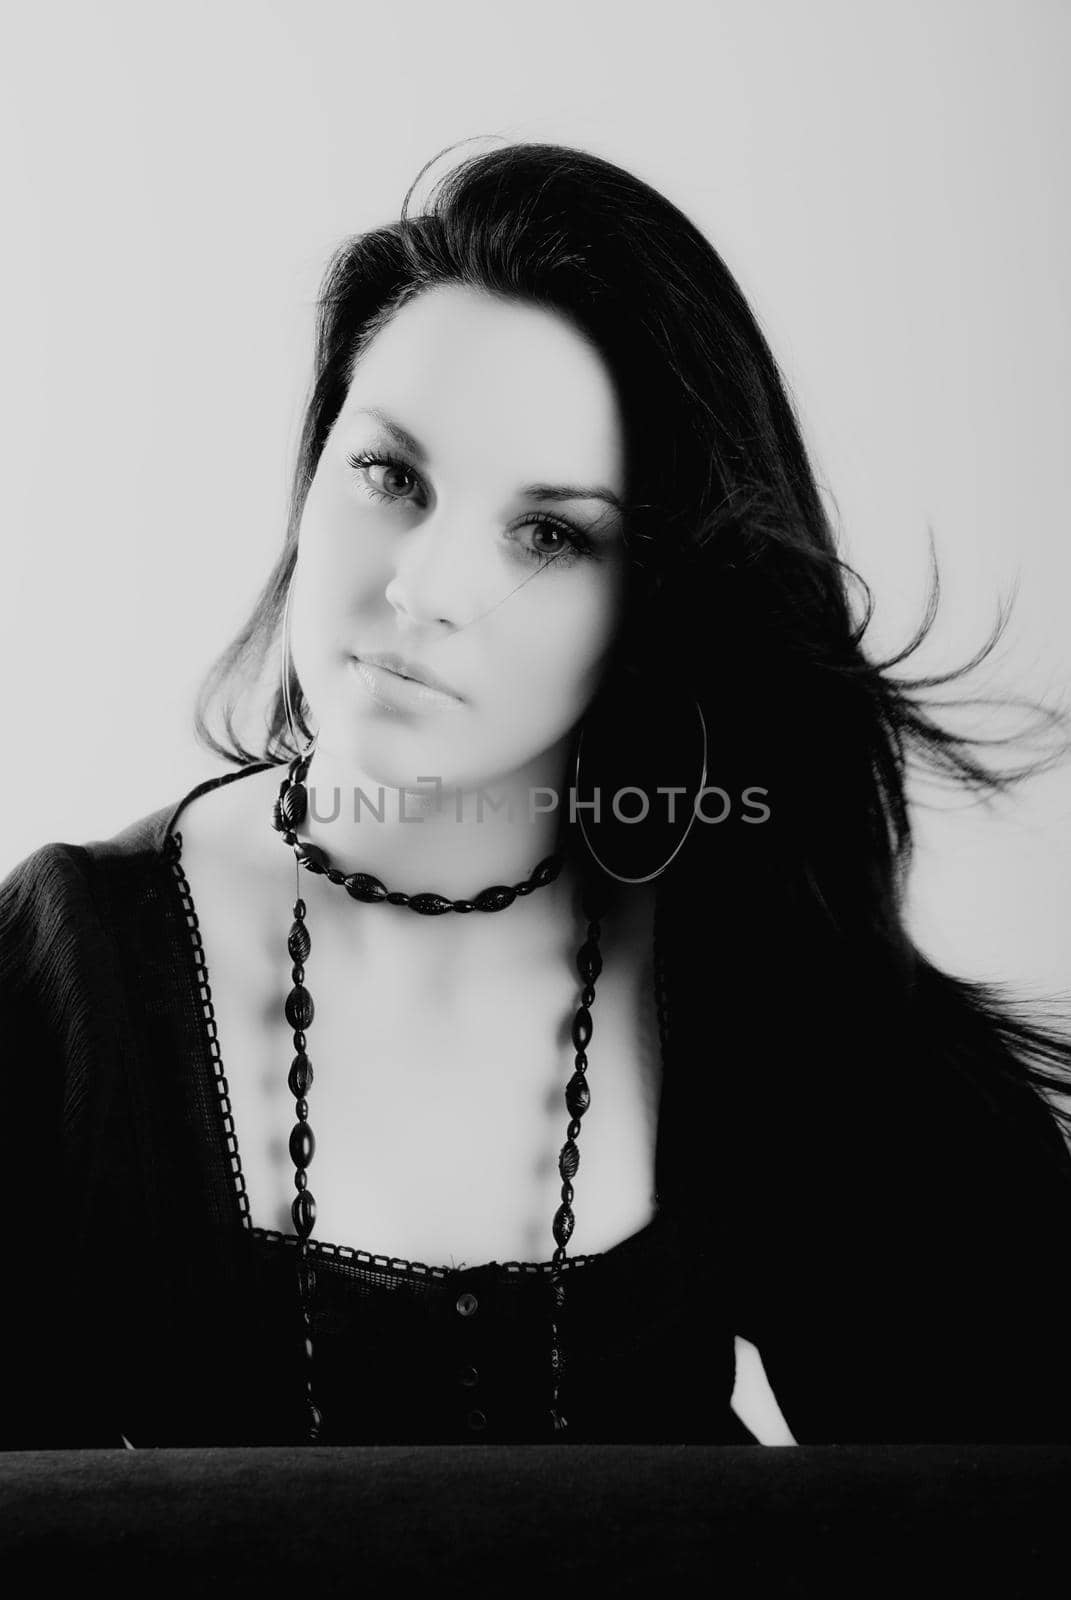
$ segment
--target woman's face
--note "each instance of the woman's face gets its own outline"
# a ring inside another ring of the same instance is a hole
[[[623,427],[615,390],[602,358],[561,316],[461,286],[440,286],[404,306],[366,349],[321,457],[303,511],[291,611],[291,649],[318,734],[318,747],[385,785],[402,787],[437,777],[447,786],[473,787],[513,773],[562,747],[593,696],[623,608],[627,565],[619,511],[599,494],[624,499]],[[454,696],[431,698],[360,660],[390,652],[443,680]]]

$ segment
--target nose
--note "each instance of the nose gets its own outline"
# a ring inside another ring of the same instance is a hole
[[[487,540],[480,540],[471,524],[464,528],[439,514],[431,514],[416,527],[397,535],[395,570],[384,591],[386,599],[399,615],[415,625],[460,628],[486,606],[489,568]]]

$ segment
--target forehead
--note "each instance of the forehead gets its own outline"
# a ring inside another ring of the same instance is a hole
[[[369,405],[390,415],[435,452],[437,443],[453,450],[477,428],[485,451],[490,447],[518,456],[535,470],[541,459],[554,471],[614,478],[617,492],[623,490],[622,417],[612,376],[600,352],[559,312],[463,286],[447,285],[428,290],[400,309],[371,342],[356,366],[343,412],[352,414]]]

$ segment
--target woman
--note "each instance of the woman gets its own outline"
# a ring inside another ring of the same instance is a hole
[[[237,768],[103,842],[37,850],[1,886],[2,979],[19,1128],[14,1189],[31,1241],[20,1250],[23,1316],[10,1323],[8,1445],[480,1440],[806,1442],[1067,1439],[1071,1415],[1059,1367],[1071,1328],[1064,1293],[1071,1165],[1051,1091],[1066,1087],[1071,1041],[927,962],[907,935],[900,906],[912,840],[903,791],[906,741],[964,782],[1006,787],[922,711],[888,667],[868,660],[806,454],[775,363],[736,285],[711,245],[663,197],[604,160],[555,146],[519,145],[467,160],[445,178],[426,211],[345,244],[328,269],[287,538],[248,623],[205,682],[197,728]],[[259,734],[240,731],[268,671],[270,702]]]

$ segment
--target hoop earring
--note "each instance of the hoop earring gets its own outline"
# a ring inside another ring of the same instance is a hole
[[[680,852],[695,824],[697,814],[693,805],[693,814],[681,839],[666,861],[654,871],[639,877],[625,877],[614,872],[606,866],[594,850],[581,814],[577,810],[577,820],[584,843],[593,859],[603,872],[621,883],[635,885],[647,883],[661,876]],[[707,775],[707,729],[700,702],[696,698],[694,702],[702,730],[702,755],[699,791],[705,786]],[[574,796],[579,793],[580,754],[585,728],[582,723],[577,746],[573,790]]]
[[[289,643],[289,626],[290,606],[294,576],[293,570],[288,583],[281,634],[281,685],[284,714],[292,746],[295,752],[309,755],[315,747],[317,735],[313,734],[305,749],[296,728],[290,692],[291,661]]]

